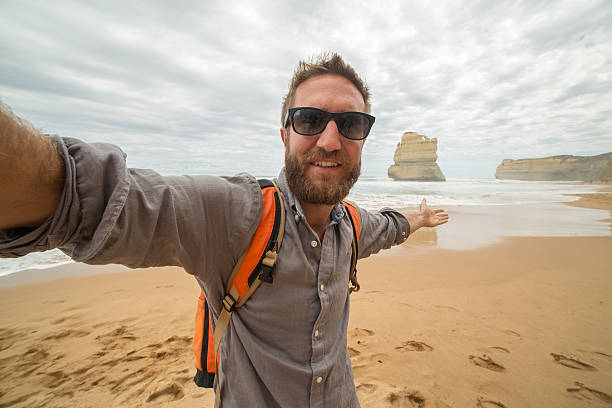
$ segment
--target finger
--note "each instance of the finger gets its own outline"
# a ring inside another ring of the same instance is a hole
[[[441,213],[445,211],[442,209],[434,209],[433,212],[437,214],[437,213]]]

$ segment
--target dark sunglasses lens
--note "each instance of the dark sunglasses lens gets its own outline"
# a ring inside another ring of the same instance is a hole
[[[293,119],[292,117],[294,129],[297,133],[305,135],[314,135],[321,132],[324,129],[327,122],[327,115],[322,111],[311,109],[299,109],[294,112]]]
[[[342,122],[338,124],[340,132],[342,135],[350,139],[358,140],[362,139],[366,137],[369,131],[370,124],[368,118],[363,115],[352,113],[346,113],[342,115],[342,119],[337,122]]]

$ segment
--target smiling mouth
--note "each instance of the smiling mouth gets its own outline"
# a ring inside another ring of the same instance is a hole
[[[338,167],[341,165],[340,164],[336,162],[326,161],[314,161],[316,162],[311,162],[311,165],[324,168],[331,168]]]

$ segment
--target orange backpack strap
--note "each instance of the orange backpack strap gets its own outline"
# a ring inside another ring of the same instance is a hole
[[[199,386],[212,387],[212,382],[207,380],[217,372],[219,349],[220,343],[234,310],[244,305],[262,282],[273,283],[272,273],[277,260],[278,254],[284,234],[285,218],[284,204],[280,192],[274,182],[267,180],[258,180],[262,192],[263,202],[262,215],[255,233],[249,246],[236,263],[226,286],[226,293],[223,299],[223,306],[215,327],[214,332],[210,328],[210,334],[199,336],[198,331],[205,333],[206,328],[199,322],[196,315],[196,333],[194,337],[194,350],[196,354],[196,368],[202,371],[202,375],[196,374],[195,382]],[[220,405],[220,389],[218,383],[216,407]],[[200,336],[207,339],[200,342]],[[208,371],[203,370],[204,366],[208,367]],[[198,318],[204,323],[205,318]]]
[[[210,311],[204,293],[201,291],[198,301],[198,305],[196,313],[194,337],[193,340],[193,346],[195,357],[196,374],[194,378],[194,383],[200,387],[208,388],[212,388],[214,384],[215,373],[214,354],[213,336]]]
[[[352,253],[349,279],[350,283],[350,293],[359,291],[360,287],[357,281],[357,272],[356,267],[358,256],[358,247],[360,232],[360,220],[358,208],[353,202],[344,199],[344,205],[348,215],[353,231]]]

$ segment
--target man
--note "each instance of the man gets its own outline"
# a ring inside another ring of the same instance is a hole
[[[287,212],[284,241],[281,246],[272,284],[263,284],[244,307],[234,312],[221,346],[220,378],[223,407],[359,407],[347,347],[347,327],[349,315],[348,275],[351,255],[352,227],[340,203],[359,176],[362,149],[374,119],[369,114],[369,90],[351,67],[336,54],[298,65],[283,106],[281,138],[285,146],[285,167],[277,181]],[[119,263],[132,267],[177,265],[196,277],[207,298],[215,320],[219,317],[225,284],[234,265],[251,240],[262,211],[262,196],[256,180],[246,173],[231,177],[193,176],[161,176],[152,171],[126,168],[124,155],[116,146],[84,143],[76,139],[44,138],[4,110],[0,119],[0,166],[3,197],[0,204],[0,254],[16,256],[57,246],[76,260],[92,264]],[[447,222],[448,216],[441,210],[430,210],[423,200],[419,212],[406,217],[388,208],[373,214],[360,208],[360,259],[404,241],[410,232],[424,226],[436,226]]]

